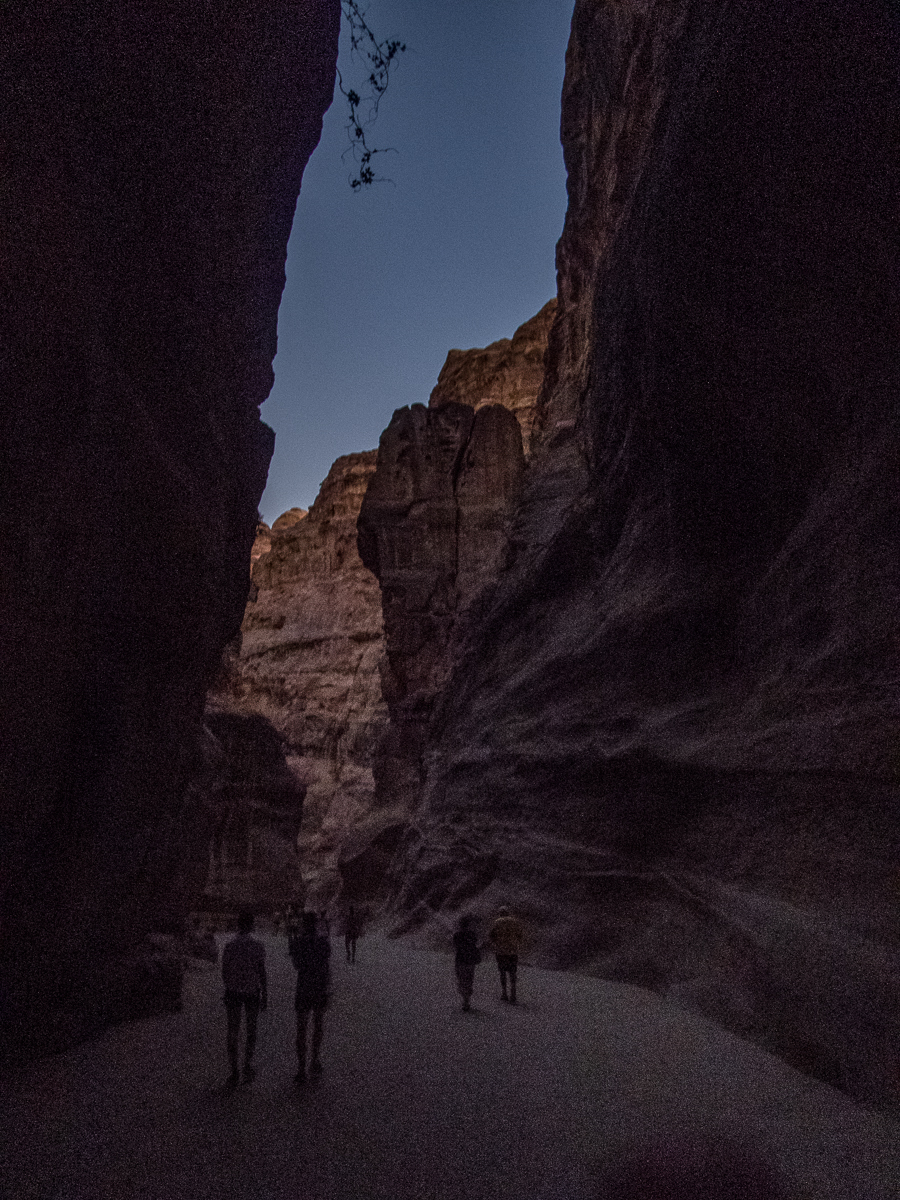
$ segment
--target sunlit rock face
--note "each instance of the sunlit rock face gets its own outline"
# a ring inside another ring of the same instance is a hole
[[[429,406],[435,408],[452,401],[478,409],[490,405],[499,405],[512,411],[519,421],[525,452],[529,452],[537,408],[537,402],[543,381],[545,356],[549,334],[558,302],[553,298],[532,318],[517,329],[512,338],[503,338],[483,348],[450,351],[430,397]]]
[[[257,540],[268,547],[254,564],[252,594],[245,613],[240,644],[227,656],[225,669],[212,696],[214,704],[231,712],[264,718],[283,736],[289,769],[306,789],[302,826],[295,829],[295,849],[303,870],[291,899],[306,899],[318,908],[327,904],[341,887],[337,861],[343,842],[373,820],[374,784],[371,758],[388,716],[380,693],[383,652],[381,604],[377,581],[361,562],[356,548],[356,523],[362,499],[375,468],[375,451],[342,456],[334,463],[309,514],[296,508],[276,519],[270,531],[263,529]],[[256,895],[261,904],[269,898],[264,889]]]
[[[900,601],[897,344],[898,319],[897,146],[892,125],[900,54],[890,10],[874,3],[862,14],[839,3],[611,3],[577,0],[561,114],[570,204],[558,252],[559,298],[536,425],[536,444],[501,575],[435,704],[423,762],[422,800],[398,870],[400,927],[427,923],[435,910],[513,902],[533,924],[536,955],[657,987],[866,1099],[882,1101],[896,1085],[882,1047],[898,1042],[896,868],[900,849],[896,690]]]
[[[247,594],[247,567],[273,439],[257,412],[270,388],[286,246],[302,174],[332,97],[340,10],[338,0],[239,5],[179,0],[150,7],[99,1],[86,5],[21,5],[4,8],[0,58],[5,94],[3,214],[6,279],[0,333],[4,350],[0,420],[4,497],[0,552],[7,587],[0,668],[3,732],[0,982],[2,1037],[19,1049],[59,1043],[128,1010],[135,977],[135,945],[149,927],[178,917],[190,887],[184,875],[176,904],[170,884],[182,859],[194,861],[208,834],[186,787],[204,766],[202,717],[205,692],[226,644],[239,630]]]
[[[408,823],[410,796],[418,797],[418,754],[422,715],[446,676],[446,644],[459,612],[497,571],[505,514],[522,481],[522,447],[515,416],[496,405],[500,400],[530,429],[542,375],[543,358],[554,301],[512,336],[484,349],[450,352],[428,409],[416,405],[411,413],[425,432],[412,475],[387,465],[385,454],[403,457],[410,451],[403,437],[395,443],[396,419],[381,458],[379,481],[365,503],[379,528],[371,544],[376,556],[380,539],[388,557],[402,553],[395,540],[423,540],[415,569],[422,577],[403,603],[395,586],[391,594],[392,664],[385,658],[381,590],[357,552],[357,519],[378,458],[376,451],[342,456],[332,467],[311,510],[291,509],[268,527],[260,524],[253,550],[253,581],[240,641],[226,655],[224,670],[211,695],[213,704],[235,714],[257,714],[273,724],[285,740],[289,766],[307,790],[298,845],[302,866],[302,895],[317,909],[337,898],[367,900],[382,893],[385,873]],[[439,630],[434,659],[415,658],[434,623]],[[411,636],[415,679],[404,677]],[[465,407],[440,400],[441,388],[450,389]],[[394,705],[400,721],[388,729],[388,705]],[[441,444],[436,465],[425,464],[435,444]],[[394,484],[402,477],[402,496],[393,496]],[[394,535],[394,518],[407,523]]]

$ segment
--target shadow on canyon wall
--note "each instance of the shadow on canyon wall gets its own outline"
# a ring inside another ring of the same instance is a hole
[[[454,626],[407,761],[413,821],[391,870],[396,930],[429,929],[437,912],[514,903],[534,924],[545,960],[644,984],[691,1005],[859,1097],[879,1104],[896,1096],[898,971],[897,880],[900,761],[897,754],[898,473],[898,153],[893,119],[900,54],[895,19],[881,3],[849,15],[839,3],[618,5],[577,0],[561,112],[570,204],[557,256],[559,293],[528,466],[490,579],[461,612],[433,589],[424,604]],[[433,449],[409,438],[400,480],[388,431],[360,518],[360,550],[383,584],[387,656],[395,674],[414,681],[438,643],[421,632],[423,599],[399,577],[397,546],[415,556],[418,526],[432,498]],[[399,740],[414,723],[394,708],[391,731]],[[452,403],[428,418],[450,420]]]
[[[133,1009],[143,974],[141,940],[152,928],[177,922],[203,878],[210,819],[196,785],[205,768],[202,704],[226,643],[238,632],[247,596],[249,555],[274,438],[258,411],[270,388],[286,248],[303,171],[333,93],[340,9],[338,0],[241,6],[174,0],[150,8],[98,1],[85,5],[5,5],[0,16],[0,85],[5,96],[3,222],[7,255],[2,305],[3,401],[0,412],[4,491],[0,546],[5,586],[0,680],[3,726],[0,976],[4,1042],[18,1048],[56,1044]]]

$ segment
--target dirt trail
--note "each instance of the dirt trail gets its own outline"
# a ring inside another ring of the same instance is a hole
[[[183,1014],[118,1027],[94,1042],[26,1069],[0,1086],[0,1196],[7,1200],[428,1200],[596,1200],[609,1194],[602,1181],[628,1145],[645,1145],[657,1138],[734,1142],[775,1167],[790,1200],[896,1200],[900,1195],[900,1125],[861,1108],[830,1087],[805,1078],[770,1056],[640,989],[570,974],[524,969],[521,1006],[500,1005],[493,963],[479,967],[473,1014],[458,1012],[450,958],[374,937],[361,939],[357,964],[349,968],[335,938],[335,998],[327,1020],[323,1077],[300,1091],[294,1085],[292,973],[284,939],[266,938],[272,992],[269,1011],[261,1017],[257,1081],[232,1093],[222,1087],[227,1071],[218,970],[192,970]]]

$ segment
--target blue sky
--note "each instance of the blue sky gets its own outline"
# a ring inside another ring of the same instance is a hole
[[[510,334],[555,294],[554,252],[565,214],[565,176],[559,139],[559,104],[573,0],[453,0],[448,5],[420,0],[371,0],[365,11],[378,36],[401,38],[409,48],[400,58],[370,136],[370,144],[398,149],[375,160],[391,181],[354,192],[348,184],[352,160],[344,161],[346,106],[339,92],[325,119],[323,137],[306,170],[288,251],[287,281],[280,312],[274,389],[261,412],[276,432],[276,447],[261,508],[267,523],[294,504],[308,508],[336,456],[375,447],[395,408],[427,400],[448,350],[482,345]],[[343,41],[340,66],[346,85],[358,84],[365,73]]]

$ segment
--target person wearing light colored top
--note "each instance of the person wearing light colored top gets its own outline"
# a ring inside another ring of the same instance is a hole
[[[245,1082],[250,1082],[255,1074],[252,1063],[256,1043],[258,1014],[267,1008],[267,983],[264,945],[251,935],[254,921],[252,912],[242,911],[238,918],[238,934],[226,944],[222,957],[222,976],[225,990],[224,1003],[227,1014],[227,1049],[231,1070],[229,1085],[234,1087],[241,1081],[238,1069],[241,1014],[244,1011],[246,1034],[243,1077]]]
[[[489,932],[488,939],[495,953],[500,978],[502,993],[502,1000],[515,1004],[517,1000],[516,990],[518,958],[524,938],[524,928],[521,922],[512,915],[508,907],[502,906]],[[507,979],[509,983],[509,991],[507,991]]]

